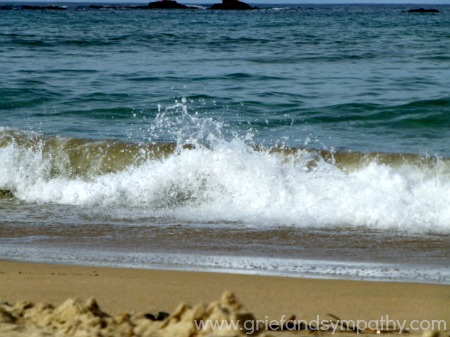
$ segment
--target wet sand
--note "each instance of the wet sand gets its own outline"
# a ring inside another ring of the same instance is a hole
[[[180,303],[186,303],[194,305],[198,303],[209,303],[220,298],[224,291],[233,292],[241,303],[258,319],[271,319],[280,320],[283,314],[289,317],[294,314],[299,318],[313,321],[319,314],[321,319],[329,319],[328,314],[336,315],[342,319],[377,320],[388,315],[390,319],[411,321],[416,320],[444,320],[450,328],[450,286],[446,285],[309,279],[196,272],[104,268],[0,261],[0,302],[15,303],[22,300],[34,302],[49,302],[57,306],[69,298],[80,298],[83,302],[94,296],[102,309],[112,315],[117,315],[124,312],[173,312]]]

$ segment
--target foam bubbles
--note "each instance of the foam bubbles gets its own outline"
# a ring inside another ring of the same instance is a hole
[[[450,233],[450,180],[448,175],[442,174],[435,168],[426,169],[409,165],[397,167],[371,162],[357,169],[346,172],[337,166],[329,163],[316,154],[303,150],[289,155],[256,150],[237,138],[231,141],[216,142],[213,147],[198,146],[194,149],[180,150],[167,157],[148,160],[139,165],[132,165],[119,172],[103,174],[89,178],[79,176],[51,175],[51,163],[39,147],[28,149],[14,143],[0,148],[0,189],[10,189],[16,198],[29,202],[65,204],[99,208],[129,210],[133,217],[146,216],[175,217],[181,221],[214,222],[238,222],[253,226],[342,227],[364,226],[376,229],[393,229],[410,232],[431,232]]]

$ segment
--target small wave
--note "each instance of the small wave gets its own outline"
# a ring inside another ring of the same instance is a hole
[[[277,11],[281,11],[291,9],[288,7],[274,7],[269,9],[272,9],[270,10]]]
[[[327,107],[316,108],[305,113],[305,121],[310,122],[321,123],[359,122],[370,126],[383,125],[390,128],[427,128],[432,127],[440,129],[449,127],[450,123],[450,116],[447,112],[450,102],[450,98],[440,98],[438,99],[416,101],[401,105],[389,106],[377,104],[363,103],[355,103],[335,105]]]
[[[35,81],[28,80],[23,83],[24,86],[28,86],[28,88],[0,88],[0,96],[2,99],[0,102],[0,110],[9,111],[15,109],[28,108],[38,106],[51,100],[62,96],[60,93],[53,91],[42,89],[31,89],[32,87],[40,84],[39,82]]]
[[[189,8],[194,9],[207,10],[208,8],[207,6],[195,5],[192,4],[188,6]]]

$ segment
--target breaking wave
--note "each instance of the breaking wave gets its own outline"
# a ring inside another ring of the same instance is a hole
[[[159,127],[175,127],[176,140],[172,142],[160,142],[130,143],[112,140],[94,140],[58,137],[4,128],[0,130],[0,198],[16,198],[26,202],[63,204],[125,212],[134,217],[158,216],[197,222],[237,222],[255,226],[334,227],[365,227],[378,230],[391,229],[408,232],[450,233],[450,159],[407,154],[365,153],[343,152],[280,147],[266,148],[254,144],[244,137],[235,136],[231,140],[220,136],[220,127],[206,128],[203,120],[198,128],[187,135],[161,117]]]

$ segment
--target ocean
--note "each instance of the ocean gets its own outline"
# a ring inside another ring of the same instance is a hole
[[[66,10],[21,10],[19,3],[0,11],[0,259],[120,267],[210,271],[299,277],[418,282],[450,285],[450,6],[433,6],[441,11],[435,14],[407,13],[408,5],[266,5],[256,11],[211,11],[202,6],[194,10],[135,10],[119,7],[94,9],[85,4],[68,3]]]

